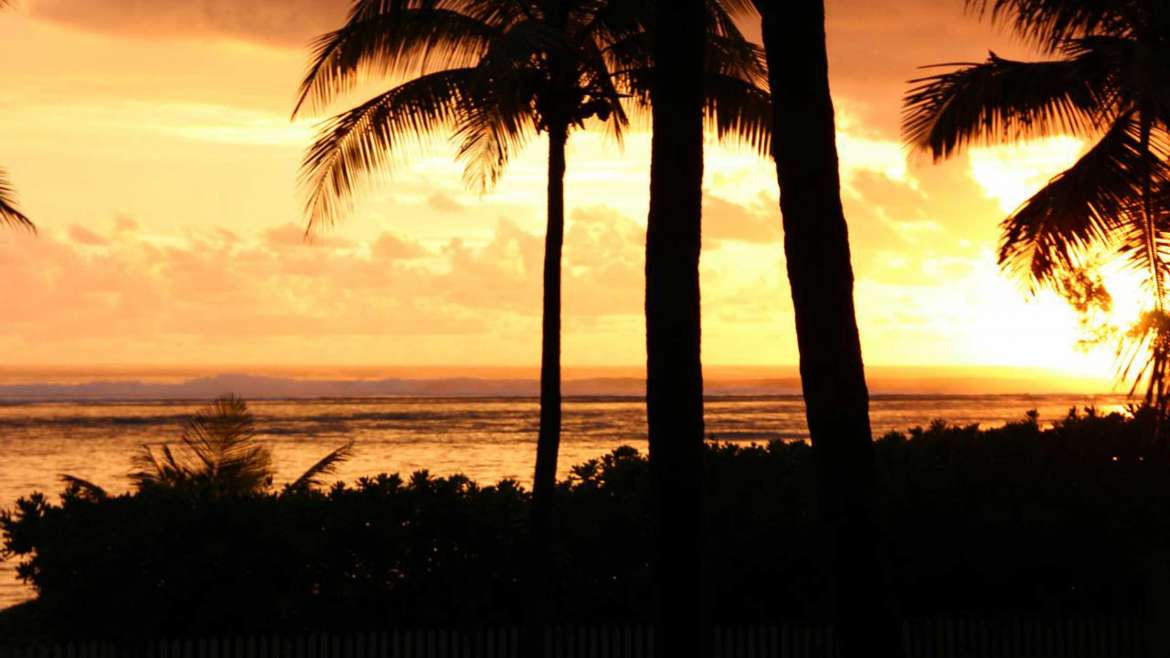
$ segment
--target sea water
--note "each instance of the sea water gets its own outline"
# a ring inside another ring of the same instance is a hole
[[[484,484],[511,477],[525,484],[531,480],[538,421],[538,401],[525,398],[357,398],[353,399],[267,400],[249,402],[260,440],[272,448],[277,484],[291,480],[329,451],[352,440],[355,444],[354,456],[340,467],[333,479],[351,481],[362,476],[426,469],[437,475],[462,473]],[[69,474],[95,482],[113,493],[127,490],[131,456],[140,446],[176,442],[186,419],[206,403],[199,401],[0,401],[0,508],[10,508],[18,498],[39,490],[54,499],[61,489],[60,475]],[[950,424],[992,426],[1024,418],[1028,410],[1037,409],[1044,424],[1065,416],[1070,408],[1092,405],[1105,412],[1120,409],[1125,400],[1118,396],[1053,395],[996,395],[910,396],[875,396],[871,403],[871,418],[875,436],[944,419]],[[566,400],[559,463],[562,477],[570,467],[626,444],[646,451],[644,402],[636,398],[599,397]],[[710,398],[706,404],[706,429],[710,440],[741,443],[806,440],[803,401],[797,396]],[[0,563],[0,609],[33,596],[31,591],[16,580],[13,562]]]

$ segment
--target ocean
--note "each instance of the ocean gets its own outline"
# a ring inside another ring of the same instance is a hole
[[[260,439],[272,447],[278,484],[291,480],[327,452],[351,440],[355,442],[355,455],[340,468],[334,479],[346,481],[385,472],[409,473],[423,468],[437,475],[461,473],[483,483],[511,477],[527,484],[531,480],[539,406],[534,398],[475,398],[401,397],[262,400],[250,402]],[[89,479],[114,493],[127,490],[131,456],[138,447],[176,441],[184,420],[205,403],[191,400],[70,401],[0,400],[0,508],[11,508],[17,499],[37,490],[55,496],[61,490],[61,473]],[[1104,412],[1122,408],[1125,398],[1115,395],[875,395],[870,406],[875,436],[944,419],[951,424],[993,426],[1023,418],[1028,410],[1037,409],[1043,424],[1059,419],[1072,407],[1095,406]],[[635,397],[584,397],[565,401],[560,473],[566,475],[570,467],[625,444],[646,451],[644,401]],[[805,440],[807,436],[802,399],[797,396],[712,397],[706,404],[707,433],[711,440],[740,443]],[[14,563],[0,563],[0,608],[31,598],[32,592],[15,578]]]

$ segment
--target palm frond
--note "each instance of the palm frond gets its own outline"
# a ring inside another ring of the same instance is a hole
[[[614,44],[625,40],[634,35],[646,33],[654,12],[654,6],[652,0],[588,0],[580,9],[581,16],[577,21],[581,27],[576,31],[579,39],[592,42],[600,49],[604,50]]]
[[[1077,261],[1091,245],[1114,245],[1133,221],[1134,200],[1140,198],[1144,165],[1137,122],[1132,115],[1126,115],[1115,122],[1105,135],[1070,168],[1053,179],[1004,221],[999,259],[1001,264],[1030,279],[1034,284],[1051,284],[1060,270],[1075,268]],[[1160,158],[1151,174],[1157,181],[1170,180],[1170,168]]]
[[[490,94],[476,98],[467,104],[461,123],[456,132],[456,138],[461,140],[457,157],[465,163],[464,178],[465,183],[485,191],[497,183],[510,162],[512,155],[522,149],[536,133],[535,115],[527,108],[514,102],[519,98],[505,88],[498,94]]]
[[[540,112],[536,106],[539,90],[544,83],[544,72],[538,68],[517,65],[521,59],[515,49],[525,46],[511,43],[509,39],[501,39],[480,62],[467,92],[461,100],[459,122],[453,135],[460,144],[456,158],[465,163],[464,184],[486,191],[496,184],[507,167],[513,154],[521,150],[536,133]]]
[[[474,66],[502,32],[495,26],[477,18],[447,9],[432,7],[386,11],[367,18],[352,20],[340,29],[323,35],[314,44],[313,62],[302,83],[293,116],[297,115],[306,104],[317,109],[324,107],[338,95],[352,89],[361,79],[370,76],[390,77],[403,75],[420,76],[442,70]]]
[[[322,477],[334,474],[341,463],[352,457],[355,443],[351,440],[350,442],[332,451],[308,469],[294,481],[287,486],[285,490],[304,490],[323,485]]]
[[[1140,388],[1144,388],[1145,405],[1156,406],[1161,417],[1168,411],[1166,407],[1170,400],[1170,316],[1164,310],[1145,311],[1139,319],[1127,332],[1119,345],[1117,354],[1119,364],[1118,379],[1131,381],[1130,396],[1134,395]]]
[[[1095,33],[1122,36],[1131,36],[1135,18],[1140,17],[1140,8],[1136,0],[966,0],[968,8],[982,15],[989,15],[993,22],[1006,24],[1029,42],[1053,52],[1059,49],[1066,40]]]
[[[772,145],[771,139],[773,115],[770,94],[764,89],[740,78],[717,71],[708,71],[705,80],[704,116],[707,129],[714,129],[719,139],[724,142],[747,146],[762,156],[770,156]],[[644,113],[650,104],[650,97],[654,74],[649,68],[624,72],[619,76],[624,90],[629,94],[634,108]]]
[[[417,144],[457,125],[468,90],[476,74],[474,69],[464,68],[433,73],[405,83],[323,123],[302,164],[302,182],[308,189],[306,209],[309,218],[308,231],[312,231],[320,222],[333,222],[341,208],[347,206],[359,180],[371,172],[388,164],[391,156],[403,145],[399,142],[412,140]]]
[[[705,63],[708,68],[748,80],[759,86],[767,86],[767,75],[765,55],[762,48],[746,39],[726,12],[710,11],[706,41]],[[602,49],[612,69],[617,73],[653,68],[653,42],[655,38],[653,27],[630,32],[604,45]],[[730,25],[724,26],[722,21],[728,21]]]
[[[706,81],[705,115],[708,126],[714,128],[720,141],[745,145],[764,157],[771,156],[773,123],[772,100],[769,93],[763,89],[739,78],[725,75],[708,74]]]
[[[544,18],[542,0],[440,0],[436,3],[431,0],[429,4],[433,4],[471,16],[505,30],[522,21],[538,21]],[[429,0],[414,0],[417,4],[426,5]]]
[[[161,447],[161,460],[149,446],[144,445],[132,460],[131,482],[140,489],[156,486],[188,486],[205,487],[220,493],[246,494],[261,491],[272,482],[272,463],[270,449],[255,442],[254,419],[243,400],[233,396],[224,396],[198,412],[185,424],[180,439],[179,453],[173,452],[168,444]]]
[[[1114,96],[1108,88],[1109,68],[1094,51],[1065,60],[1040,62],[1021,62],[1003,59],[992,53],[986,62],[911,81],[915,85],[904,98],[903,135],[911,146],[929,151],[937,161],[970,144],[1017,140],[1060,133],[1087,134],[1101,121],[1099,111]]]
[[[705,7],[708,18],[708,30],[720,36],[744,42],[750,43],[743,34],[737,20],[749,20],[757,18],[759,13],[755,3],[751,0],[706,0]]]
[[[267,447],[256,444],[254,418],[243,400],[234,396],[224,396],[216,400],[206,409],[199,412],[185,426],[180,440],[188,456],[198,461],[202,470],[191,469],[222,488],[243,492],[262,490],[272,473],[271,454]]]
[[[19,210],[16,201],[14,191],[8,182],[4,170],[0,168],[0,225],[6,225],[24,228],[35,232],[35,226],[28,217]]]
[[[105,489],[91,481],[75,476],[67,474],[62,474],[58,477],[66,484],[67,489],[77,492],[89,499],[96,500],[103,500],[109,497]]]
[[[157,458],[153,450],[149,445],[143,444],[131,459],[132,470],[129,475],[129,479],[135,488],[140,490],[156,486],[180,486],[192,482],[195,476],[185,466],[181,465],[175,457],[169,446],[165,445],[161,446],[162,458]]]
[[[580,62],[585,80],[583,86],[591,99],[603,105],[604,111],[600,112],[594,111],[595,115],[605,123],[610,134],[620,147],[623,141],[625,131],[631,123],[623,102],[624,96],[617,87],[614,77],[610,71],[604,54],[596,41],[587,38],[581,47]]]
[[[1139,196],[1130,200],[1130,206],[1122,216],[1123,223],[1117,232],[1118,251],[1132,269],[1145,275],[1144,284],[1149,293],[1164,304],[1170,265],[1170,179],[1170,164],[1165,163],[1168,148],[1166,132],[1158,131],[1157,138],[1151,141],[1151,215],[1147,218],[1143,197]]]
[[[710,34],[707,38],[705,58],[706,71],[738,78],[758,87],[767,89],[768,83],[766,56],[763,48],[744,39]]]

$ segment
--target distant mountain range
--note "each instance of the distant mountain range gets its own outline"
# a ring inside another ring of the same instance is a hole
[[[380,397],[537,397],[539,390],[537,379],[523,376],[437,376],[376,378],[356,377],[305,377],[244,373],[227,373],[165,380],[123,375],[88,379],[76,374],[67,381],[38,381],[27,376],[19,378],[0,378],[0,396],[0,400],[95,400],[206,399],[230,392],[248,399]],[[1044,373],[1004,371],[949,372],[938,369],[908,369],[874,368],[870,375],[870,389],[876,395],[935,395],[1085,393],[1108,391],[1099,383],[1059,377]],[[707,377],[706,393],[713,396],[799,395],[800,389],[798,376],[730,368]],[[643,396],[645,380],[634,376],[569,376],[562,387],[566,396]]]

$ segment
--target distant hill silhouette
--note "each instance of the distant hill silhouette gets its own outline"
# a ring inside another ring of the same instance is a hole
[[[371,397],[536,397],[539,392],[539,380],[518,375],[503,377],[477,376],[356,378],[343,376],[306,378],[245,373],[226,373],[161,382],[147,377],[74,378],[66,384],[52,378],[24,377],[16,383],[0,384],[0,400],[86,400],[211,399],[228,392],[250,399],[277,399]],[[1045,373],[978,371],[967,373],[925,368],[910,370],[877,369],[870,379],[871,390],[877,395],[1051,393],[1104,391],[1082,381],[1057,379]],[[747,369],[728,369],[707,379],[705,392],[710,396],[800,395],[799,380],[778,370],[766,372]],[[565,379],[564,390],[568,396],[641,397],[645,389],[645,379],[621,375],[611,376],[585,376]]]

